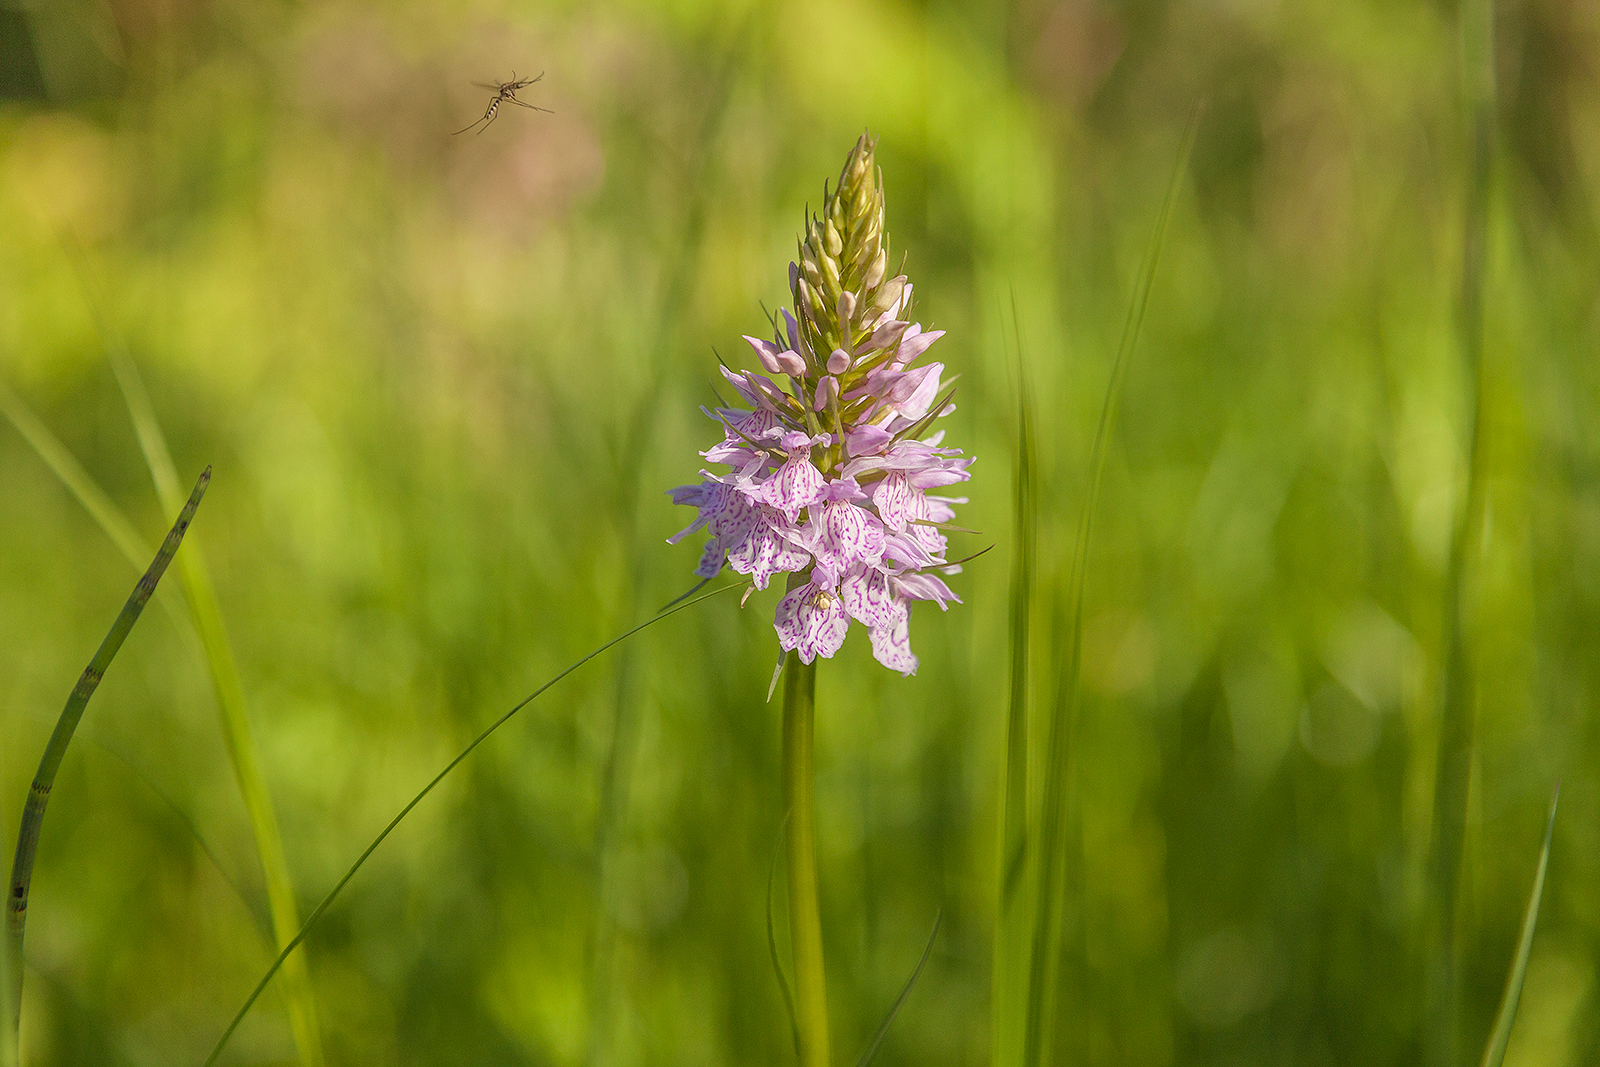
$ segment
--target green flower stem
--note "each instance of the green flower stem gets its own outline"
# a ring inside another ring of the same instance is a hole
[[[830,1061],[826,990],[815,858],[815,824],[813,798],[815,663],[803,665],[794,651],[787,656],[784,698],[782,756],[784,801],[788,811],[787,868],[790,925],[795,987],[795,1020],[799,1036],[800,1067],[827,1067]]]
[[[143,610],[177,550],[211,479],[210,467],[205,468],[169,534],[69,696],[44,753],[26,799],[7,897],[7,1010],[13,1033],[20,1024],[23,948],[27,904],[38,841],[49,796],[67,748],[91,696]]]

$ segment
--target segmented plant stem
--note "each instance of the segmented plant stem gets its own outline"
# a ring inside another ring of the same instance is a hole
[[[794,974],[795,1012],[799,1038],[801,1067],[827,1067],[830,1059],[826,989],[815,857],[815,824],[813,799],[815,664],[802,664],[796,652],[790,652],[785,667],[782,758],[783,798],[788,811],[787,866],[790,926]]]
[[[209,465],[202,473],[182,511],[146,573],[139,580],[124,607],[71,692],[42,757],[25,802],[7,897],[7,1009],[14,1033],[20,1023],[23,947],[27,905],[36,853],[49,796],[64,755],[91,696],[146,605],[182,541],[210,481],[211,471]]]

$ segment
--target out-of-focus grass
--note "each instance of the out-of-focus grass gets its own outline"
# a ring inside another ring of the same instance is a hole
[[[653,492],[691,479],[715,428],[696,414],[714,370],[782,299],[800,213],[864,126],[880,136],[891,233],[962,390],[948,440],[979,455],[961,522],[1010,547],[1016,398],[1001,312],[1014,290],[1036,405],[1039,589],[1058,589],[1088,485],[1087,453],[1134,278],[1190,102],[1209,98],[1110,444],[1085,591],[1080,752],[1082,992],[1062,1007],[1060,1055],[1082,1063],[1415,1063],[1422,1051],[1425,909],[1450,526],[1464,490],[1464,389],[1453,337],[1464,188],[1453,25],[1438,5],[861,5],[267,8],[224,1],[204,8],[107,5],[74,20],[29,16],[46,97],[0,104],[0,374],[140,527],[159,525],[140,454],[62,239],[76,242],[140,368],[179,467],[215,461],[206,546],[302,901],[319,898],[384,823],[468,739],[536,682],[688,587],[696,549],[658,544],[687,520]],[[310,938],[330,1063],[782,1063],[791,1041],[764,940],[766,871],[780,819],[769,595],[740,610],[716,601],[640,637],[627,686],[599,671],[501,733],[404,824]],[[1588,9],[1569,0],[1527,0],[1501,17],[1501,173],[1485,302],[1484,535],[1467,606],[1479,693],[1459,932],[1464,1049],[1484,1047],[1515,944],[1550,782],[1567,784],[1510,1065],[1588,1062],[1600,1049],[1594,896],[1600,607],[1600,371],[1594,360],[1599,95]],[[832,1023],[842,1049],[865,1043],[943,906],[940,940],[874,1063],[985,1063],[1008,677],[1009,561],[995,551],[953,581],[966,605],[913,620],[919,677],[889,676],[856,639],[818,674],[818,836]],[[36,875],[26,1023],[29,1063],[198,1062],[258,976],[254,923],[166,805],[87,745],[66,761]],[[0,794],[20,798],[60,697],[115,602],[62,590],[116,589],[124,566],[23,440],[5,431],[0,458]],[[111,677],[85,730],[130,758],[189,814],[261,912],[265,897],[200,659],[156,616],[129,639],[150,669]],[[532,101],[557,112],[503,114],[483,136],[449,137],[487,103],[470,81],[545,69]],[[242,1062],[293,1058],[287,1018],[269,997],[229,1046]],[[693,210],[702,211],[701,249],[668,338],[661,316]],[[633,726],[626,791],[601,804],[620,695]],[[698,137],[738,29],[746,26],[717,137]],[[614,930],[601,991],[589,955],[604,929]]]

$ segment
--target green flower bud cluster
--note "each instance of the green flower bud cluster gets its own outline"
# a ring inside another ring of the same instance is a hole
[[[872,325],[899,301],[907,280],[902,276],[886,279],[888,248],[881,172],[874,164],[875,142],[863,133],[846,160],[837,187],[830,194],[826,188],[822,214],[807,220],[806,235],[799,248],[799,260],[790,277],[803,342],[822,364],[836,348],[852,354],[870,334]]]

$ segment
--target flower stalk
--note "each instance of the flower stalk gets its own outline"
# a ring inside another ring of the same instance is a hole
[[[795,1018],[801,1067],[827,1067],[830,1058],[826,987],[815,854],[814,779],[814,719],[816,663],[802,663],[796,651],[786,655],[782,737],[782,792],[788,812],[787,839],[787,879],[795,993]]]

